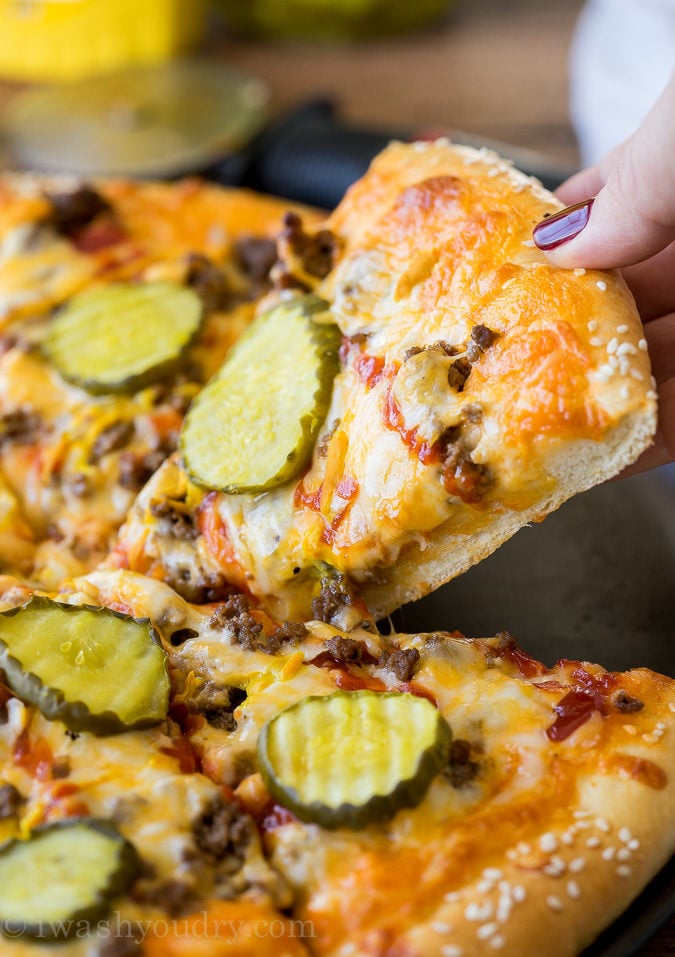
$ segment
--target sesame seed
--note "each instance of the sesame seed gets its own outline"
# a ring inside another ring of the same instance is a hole
[[[675,713],[675,702],[670,702],[668,706],[670,711],[674,713]]]
[[[497,868],[489,867],[484,869],[482,873],[482,877],[486,880],[495,882],[499,880],[503,877],[503,872]]]
[[[510,897],[504,896],[499,899],[496,914],[497,920],[501,923],[505,923],[510,915],[512,909],[513,903]]]
[[[575,831],[591,828],[592,824],[589,820],[579,820],[574,826]]]
[[[561,835],[561,840],[564,845],[570,846],[574,844],[574,836],[572,832],[568,830]]]
[[[600,280],[596,282],[596,284],[597,288],[601,291],[606,291],[607,287],[607,285],[605,281]]]
[[[617,836],[619,840],[623,843],[627,843],[631,840],[632,834],[628,827],[622,827],[618,832]]]
[[[637,369],[633,368],[630,373],[632,377],[638,381],[644,381],[644,377],[641,372]]]
[[[505,937],[500,934],[492,937],[489,942],[489,946],[494,949],[502,949],[505,944]]]
[[[605,833],[609,833],[611,829],[609,824],[606,819],[600,817],[596,818],[594,823],[597,828]]]
[[[582,267],[576,267],[573,271],[573,275],[577,276],[581,276],[586,274],[586,269]]]
[[[602,858],[607,861],[611,861],[614,857],[616,852],[614,846],[607,846],[602,852]]]
[[[623,376],[627,376],[631,368],[630,360],[623,356],[619,360],[619,373]]]
[[[507,880],[503,880],[498,883],[498,888],[501,894],[507,896],[511,894],[511,885]]]
[[[449,933],[452,929],[451,925],[445,922],[439,921],[433,921],[430,925],[431,929],[436,933],[441,934],[445,934]]]
[[[494,935],[499,930],[499,926],[495,921],[480,925],[477,930],[476,935],[479,939],[484,940]]]
[[[561,867],[553,863],[549,863],[543,867],[543,872],[546,876],[553,877],[557,877],[561,876],[565,869],[564,865]]]
[[[462,947],[452,944],[442,946],[440,953],[441,953],[441,957],[462,957],[463,953]]]
[[[520,842],[516,845],[516,849],[519,854],[524,856],[530,854],[532,849],[530,844],[524,842]]]
[[[573,817],[576,819],[581,819],[590,817],[592,813],[591,811],[583,809],[578,809],[573,812]]]
[[[600,347],[602,344],[602,340],[597,337],[593,337],[589,339],[589,344],[593,347]]]
[[[667,728],[666,723],[660,721],[656,723],[655,728],[658,730],[665,731]]]
[[[513,861],[517,859],[518,855],[514,848],[510,848],[506,851],[505,855],[508,860]]]
[[[522,245],[530,248],[535,246],[534,240],[530,239],[522,242]]]
[[[460,895],[459,891],[452,891],[454,892],[449,892],[444,895],[444,900],[447,902],[454,902],[459,899]]]
[[[522,885],[514,885],[511,892],[512,899],[517,903],[522,903],[526,899],[527,893],[525,887]]]
[[[658,740],[658,736],[654,733],[642,733],[642,738],[645,743],[651,744],[655,744]]]
[[[660,738],[663,736],[665,732],[661,729],[655,728],[653,732],[652,733],[655,737]]]
[[[646,340],[643,338],[639,340],[638,345],[638,349],[642,351],[647,351],[648,348]]]
[[[561,898],[556,895],[549,895],[546,899],[546,903],[551,910],[558,912],[562,911],[564,906]]]
[[[572,899],[579,899],[581,895],[580,887],[576,881],[572,880],[567,882],[566,888],[568,896]]]
[[[539,845],[541,850],[546,853],[555,852],[558,848],[559,844],[558,840],[554,834],[550,832],[546,832],[539,838]]]
[[[481,905],[476,902],[471,902],[467,907],[465,911],[465,916],[467,920],[479,922],[490,920],[492,917],[494,912],[494,908],[491,902],[487,901]]]
[[[640,841],[636,838],[632,838],[627,844],[628,850],[635,851],[639,849],[640,845]]]
[[[579,873],[585,869],[586,863],[585,858],[581,857],[577,857],[570,861],[569,866],[569,871],[572,873]]]
[[[657,385],[655,378],[652,374],[650,377],[650,385],[652,389],[656,389]]]
[[[625,401],[629,399],[630,395],[630,391],[627,385],[623,385],[620,390],[620,397]]]
[[[632,735],[637,735],[637,729],[635,725],[629,724],[622,725],[623,729],[627,734]]]
[[[598,327],[598,323],[595,319],[591,320],[587,323],[587,327],[590,332],[592,332],[596,331]]]
[[[647,399],[653,400],[657,399],[657,394],[655,390],[651,389],[647,391],[646,395]]]
[[[601,842],[598,837],[593,835],[587,839],[586,844],[587,848],[596,848],[600,846]]]
[[[607,363],[600,366],[597,374],[598,378],[602,375],[609,377],[614,376],[614,368],[611,364]]]
[[[624,355],[630,355],[632,356],[637,355],[637,351],[635,347],[630,343],[626,342],[627,343],[621,343],[617,349],[617,353],[619,356]]]
[[[616,860],[624,862],[630,860],[632,853],[630,849],[626,846],[618,849],[616,856]]]
[[[626,878],[630,876],[632,872],[632,870],[630,866],[626,864],[621,864],[616,868],[615,872],[618,877]]]
[[[607,350],[608,354],[613,354],[617,349],[619,344],[617,339],[618,338],[614,337],[610,339],[607,345]]]
[[[482,880],[476,885],[476,889],[479,894],[484,894],[488,893],[493,890],[494,884],[492,881]]]
[[[499,173],[503,172],[503,170],[496,166],[487,171],[487,176],[489,177],[493,177],[499,175]]]
[[[608,362],[609,366],[616,370],[619,366],[620,360],[614,355],[608,355]]]
[[[618,325],[617,330],[616,330],[618,334],[623,334],[627,333],[629,329],[628,325],[624,324]]]

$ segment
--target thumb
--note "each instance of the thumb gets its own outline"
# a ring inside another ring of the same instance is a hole
[[[609,155],[598,168],[605,182],[596,195],[549,217],[536,226],[533,233],[535,243],[553,263],[562,267],[615,268],[631,265],[648,259],[675,240],[675,80],[675,75],[636,133],[618,150]],[[597,172],[586,181],[597,181]]]

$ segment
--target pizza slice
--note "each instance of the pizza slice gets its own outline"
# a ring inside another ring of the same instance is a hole
[[[220,189],[194,179],[172,184],[108,181],[85,184],[69,178],[42,178],[6,174],[0,181],[0,469],[17,517],[13,534],[23,542],[20,550],[0,544],[0,566],[52,587],[68,576],[82,573],[101,561],[137,492],[174,448],[185,410],[202,385],[217,368],[253,315],[254,302],[269,289],[268,273],[276,257],[274,238],[287,204],[246,191]]]
[[[209,778],[231,789],[259,825],[266,856],[295,892],[291,918],[310,928],[312,954],[426,957],[481,957],[497,952],[518,957],[545,951],[553,957],[574,957],[629,904],[672,853],[675,843],[675,685],[671,679],[640,668],[617,674],[587,662],[561,660],[550,668],[528,656],[509,635],[469,640],[454,632],[380,636],[370,619],[348,632],[320,621],[276,623],[239,593],[218,604],[191,606],[164,583],[127,571],[98,571],[74,583],[67,601],[98,603],[151,619],[161,634],[170,657],[174,692],[172,709]]]
[[[131,698],[146,712],[133,683],[147,679],[148,647],[138,656],[138,641],[149,625],[105,609],[80,606],[71,594],[69,605],[35,597],[27,587],[5,576],[0,582],[0,627],[4,672],[0,688],[0,949],[4,957],[36,957],[50,953],[71,957],[160,957],[207,952],[224,957],[297,957],[309,953],[299,929],[282,912],[293,902],[289,884],[264,858],[257,826],[230,789],[201,773],[199,757],[178,724],[163,710],[124,730],[110,726],[111,713],[123,720]],[[64,668],[52,676],[58,687],[45,676],[44,662],[58,646]],[[31,616],[37,615],[52,637],[39,639],[31,631]],[[105,645],[112,624],[122,642],[110,658]],[[145,687],[145,697],[152,701],[163,678],[158,674],[153,687]],[[124,685],[114,705],[110,693],[117,683]],[[133,676],[120,681],[125,659]],[[41,652],[31,674],[31,653]],[[65,649],[64,635],[79,650]],[[154,643],[155,654],[165,656],[158,643]],[[86,618],[83,631],[74,623]],[[78,685],[82,700],[73,700]]]
[[[191,407],[180,435],[180,458],[166,464],[135,503],[110,563],[162,577],[189,597],[210,580],[224,579],[246,589],[279,619],[323,617],[332,604],[339,626],[358,621],[357,594],[378,618],[433,589],[477,562],[525,524],[540,520],[570,496],[618,473],[653,440],[657,408],[645,342],[633,299],[618,274],[555,269],[532,244],[532,225],[559,207],[555,198],[494,154],[440,142],[390,145],[322,227],[304,227],[299,217],[288,217],[280,242],[275,309],[263,313]],[[186,550],[176,531],[173,512],[189,516],[194,540]]]

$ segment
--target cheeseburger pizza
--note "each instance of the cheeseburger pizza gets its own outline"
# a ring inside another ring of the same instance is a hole
[[[223,955],[294,954],[429,957],[479,957],[497,951],[515,957],[540,953],[573,957],[623,910],[672,852],[675,817],[675,687],[672,680],[642,669],[616,674],[589,663],[562,660],[550,669],[525,654],[510,635],[468,640],[456,632],[382,636],[369,618],[348,632],[323,621],[279,623],[235,593],[222,603],[191,605],[163,582],[122,570],[93,572],[49,598],[5,580],[0,615],[0,657],[6,676],[1,744],[4,845],[0,846],[0,926],[10,938],[1,953],[30,957],[58,944],[62,955]]]
[[[220,576],[250,591],[273,615],[307,618],[324,593],[359,594],[378,618],[464,571],[528,522],[538,521],[573,494],[617,473],[652,441],[657,412],[645,341],[632,297],[618,274],[562,270],[552,266],[530,240],[533,225],[558,207],[553,196],[492,153],[439,143],[393,144],[380,155],[323,226],[303,229],[301,222],[288,223],[281,240],[277,276],[285,281],[275,307],[264,312],[193,404],[181,433],[180,457],[167,462],[138,497],[110,563],[164,578],[186,595]],[[317,239],[331,251],[332,267],[321,281],[313,273]],[[155,514],[163,507],[180,512],[180,525]],[[193,540],[180,539],[186,514],[191,520]],[[304,295],[288,288],[290,275]]]
[[[137,492],[174,448],[184,412],[253,315],[254,303],[268,288],[267,274],[276,256],[274,241],[286,204],[245,191],[223,190],[192,180],[172,185],[113,181],[88,186],[66,178],[46,180],[18,174],[0,181],[0,567],[54,587],[65,577],[91,569],[104,557]]]
[[[482,957],[497,952],[516,957],[574,957],[633,900],[672,853],[675,842],[675,683],[644,668],[616,674],[582,661],[537,662],[507,634],[469,639],[454,631],[381,635],[377,619],[463,571],[528,522],[541,519],[566,498],[620,471],[650,443],[655,427],[655,395],[637,311],[619,274],[555,270],[531,244],[531,228],[557,200],[493,154],[439,143],[390,146],[328,219],[241,191],[223,191],[198,182],[143,184],[7,177],[0,186],[0,756],[0,957]]]

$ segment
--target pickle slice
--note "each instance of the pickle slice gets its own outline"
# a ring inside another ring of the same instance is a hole
[[[447,763],[452,735],[448,724],[431,702],[424,698],[404,693],[379,693],[365,690],[307,697],[279,713],[263,727],[258,746],[259,767],[267,787],[276,800],[291,810],[301,819],[331,829],[344,826],[352,829],[387,820],[400,808],[416,806],[422,799],[434,775]]]
[[[193,290],[170,282],[151,282],[143,284],[121,283],[86,290],[73,297],[53,319],[43,346],[49,360],[66,379],[94,393],[133,392],[171,374],[179,365],[186,351],[201,330],[203,311],[201,300]]]
[[[103,608],[65,604],[34,595],[25,605],[0,613],[0,667],[5,673],[7,683],[18,697],[35,706],[48,719],[61,721],[73,731],[86,731],[99,735],[118,733],[126,730],[151,726],[165,719],[168,708],[169,686],[167,656],[149,622]]]
[[[111,822],[92,818],[60,821],[35,829],[28,840],[13,839],[0,847],[0,930],[12,938],[24,935],[51,941],[70,938],[87,921],[94,922],[109,913],[112,899],[128,887],[140,872],[140,862],[134,847],[124,839]]]
[[[258,317],[233,349],[216,375],[197,397],[184,422],[180,440],[180,449],[186,469],[194,482],[204,487],[233,494],[268,490],[287,481],[301,470],[311,455],[316,437],[329,407],[333,380],[339,368],[338,353],[341,335],[335,324],[315,321],[327,315],[327,304],[313,295],[284,302]]]

